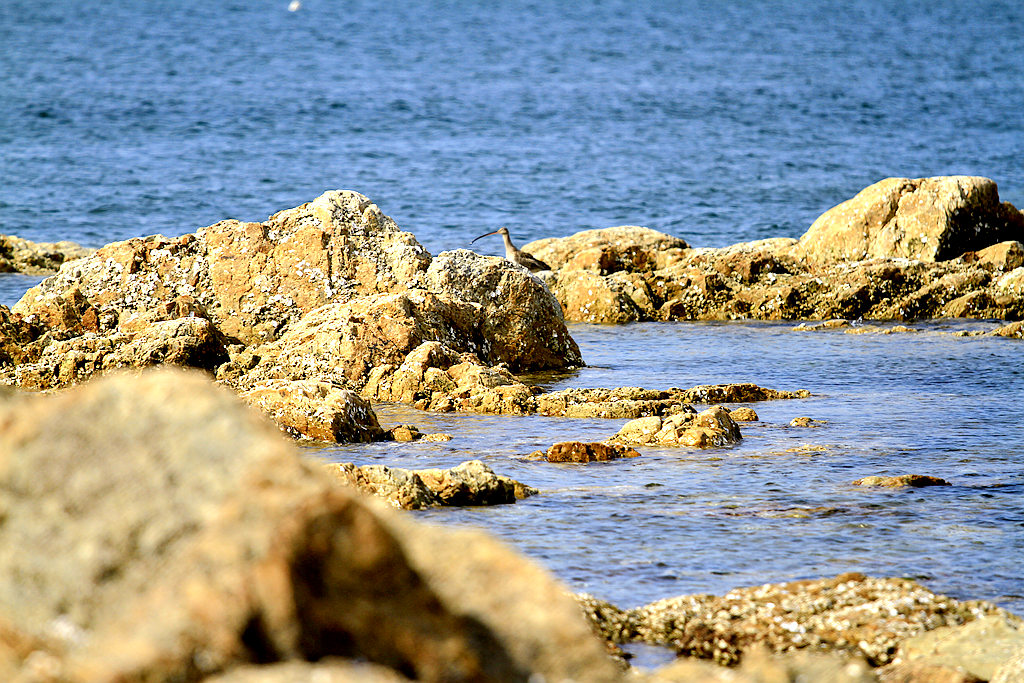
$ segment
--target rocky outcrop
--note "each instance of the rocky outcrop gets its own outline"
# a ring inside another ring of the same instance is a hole
[[[928,475],[905,474],[907,475],[889,476],[869,476],[853,481],[853,485],[865,487],[874,487],[897,488],[912,487],[916,488],[934,486],[950,486],[950,482],[940,478]]]
[[[650,320],[701,320],[760,319],[764,320],[897,319],[952,317],[1019,319],[1024,316],[1024,215],[1008,204],[999,204],[994,182],[981,178],[948,177],[913,180],[889,178],[820,217],[800,240],[778,238],[738,244],[719,249],[692,249],[668,235],[632,229],[589,230],[570,237],[531,243],[528,247],[556,268],[548,281],[570,321],[615,323]]]
[[[1019,629],[1023,621],[990,603],[979,601],[959,601],[931,592],[911,580],[871,578],[853,573],[827,579],[797,581],[736,589],[722,596],[690,595],[658,601],[639,608],[625,611],[588,597],[582,601],[584,610],[602,636],[620,644],[635,641],[674,647],[681,656],[712,660],[720,664],[737,664],[750,650],[762,647],[777,653],[796,651],[832,652],[864,659],[875,667],[890,663],[903,643],[915,636],[947,626],[957,626],[990,617],[1002,619],[1013,629]]]
[[[344,482],[364,492],[387,500],[392,506],[403,509],[418,509],[448,506],[473,506],[509,504],[538,493],[535,489],[505,476],[496,474],[486,465],[477,459],[446,470],[438,469],[411,470],[380,465],[357,466],[350,462],[331,467]]]
[[[796,256],[819,264],[885,258],[902,258],[928,262],[946,260],[1009,240],[1024,241],[1024,215],[1009,203],[999,203],[996,183],[986,177],[950,176],[919,179],[889,178],[872,185],[819,217],[790,252]]]
[[[566,330],[560,306],[542,281],[507,261],[460,250],[432,258],[411,234],[402,231],[366,197],[354,192],[333,190],[302,206],[275,214],[261,224],[227,220],[174,239],[157,235],[114,243],[62,267],[60,271],[27,292],[11,311],[0,309],[0,373],[7,382],[34,389],[60,388],[116,368],[168,364],[205,369],[279,418],[287,431],[314,439],[341,437],[335,415],[312,414],[308,387],[288,383],[305,382],[358,392],[370,400],[423,401],[423,376],[409,377],[417,360],[416,349],[431,341],[444,347],[427,355],[428,384],[450,369],[453,374],[437,388],[444,409],[509,412],[533,394],[510,373],[582,365],[579,349]]]
[[[272,425],[201,374],[158,369],[138,376],[115,375],[54,395],[24,397],[0,403],[0,615],[0,680],[122,681],[197,680],[238,671],[259,676],[267,664],[309,672],[317,661],[328,667],[333,658],[371,663],[402,676],[428,681],[526,681],[532,676],[553,680],[617,681],[619,673],[569,597],[546,573],[481,533],[443,531],[400,518],[328,475],[323,466],[303,457]]]
[[[588,463],[590,462],[607,461],[624,458],[640,457],[640,453],[633,449],[616,444],[608,444],[597,442],[588,443],[573,441],[571,442],[559,442],[549,447],[546,452],[538,451],[531,455],[536,458],[554,462]]]
[[[30,275],[46,275],[56,272],[63,263],[86,256],[96,250],[68,241],[62,241],[54,243],[37,243],[14,236],[0,234],[0,273],[22,273]]]
[[[653,416],[641,418],[628,422],[610,440],[618,443],[636,445],[669,446],[686,446],[698,448],[721,447],[737,443],[741,440],[740,430],[727,409],[717,406],[696,414],[688,413],[679,413],[665,417]]]

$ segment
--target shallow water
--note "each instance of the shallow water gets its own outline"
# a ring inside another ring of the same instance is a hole
[[[1024,551],[1024,412],[1018,400],[1024,393],[1019,340],[952,337],[951,330],[991,328],[991,324],[969,320],[919,326],[916,333],[856,335],[839,332],[794,332],[790,325],[651,323],[615,327],[574,325],[570,328],[591,365],[545,387],[598,386],[687,387],[703,383],[751,381],[774,389],[810,389],[812,398],[752,404],[761,421],[741,424],[744,440],[736,447],[710,450],[641,448],[641,458],[582,466],[528,461],[524,456],[560,440],[599,440],[611,436],[624,421],[429,414],[396,405],[380,408],[383,424],[414,423],[424,431],[450,432],[452,442],[339,446],[314,450],[331,460],[413,467],[448,467],[472,457],[543,492],[513,506],[417,512],[419,519],[487,528],[547,566],[575,590],[589,592],[624,607],[685,593],[722,593],[733,587],[858,571],[872,575],[914,577],[933,590],[965,599],[986,598],[1024,614],[1024,589],[1019,568]],[[947,479],[953,486],[893,491],[855,488],[850,482],[865,475],[929,474]],[[787,427],[799,415],[824,422],[815,428]],[[808,446],[823,447],[818,453],[786,452]]]

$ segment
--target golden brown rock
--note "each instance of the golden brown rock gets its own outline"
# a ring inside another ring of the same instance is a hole
[[[939,261],[957,257],[966,252],[984,248],[1003,241],[1024,239],[1024,217],[1010,204],[1000,204],[995,182],[987,178],[959,176],[915,179],[891,178],[878,182],[819,217],[792,250],[794,255],[816,262],[858,261],[875,258],[906,258],[925,261]]]
[[[556,443],[550,446],[544,454],[544,458],[549,462],[562,462],[585,463],[600,461],[606,461],[623,458],[639,457],[640,453],[633,449],[616,444],[607,444],[598,442],[586,443],[576,441]]]

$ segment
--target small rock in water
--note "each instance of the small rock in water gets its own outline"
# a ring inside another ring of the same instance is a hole
[[[821,420],[817,420],[806,416],[802,416],[793,419],[788,425],[792,427],[818,427],[826,423]]]
[[[730,415],[734,421],[743,421],[750,422],[759,420],[757,413],[752,408],[746,407],[740,407],[729,410]]]
[[[606,444],[598,442],[588,443],[574,441],[553,444],[543,456],[548,462],[566,462],[585,463],[599,461],[608,461],[623,458],[640,457],[640,452],[626,446]]]
[[[853,485],[869,487],[882,487],[893,488],[939,486],[950,486],[951,483],[943,479],[928,475],[906,474],[897,476],[869,476],[853,481]]]

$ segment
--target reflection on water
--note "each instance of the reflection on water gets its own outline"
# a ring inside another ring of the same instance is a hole
[[[399,406],[379,406],[382,424],[413,423],[425,431],[451,432],[451,442],[338,446],[317,450],[332,460],[414,467],[451,466],[469,458],[481,458],[495,470],[542,489],[540,496],[505,507],[426,511],[413,514],[435,523],[485,527],[548,567],[571,586],[627,607],[686,592],[724,592],[733,587],[854,571],[915,578],[934,590],[961,598],[986,598],[1024,614],[1024,592],[1018,568],[1024,547],[1024,477],[1018,464],[1024,459],[1024,372],[1019,365],[1021,342],[997,338],[955,337],[952,330],[993,328],[984,321],[949,321],[916,326],[916,333],[856,335],[840,331],[794,332],[789,324],[641,324],[619,327],[575,325],[570,328],[590,366],[558,377],[533,377],[547,388],[598,386],[686,387],[706,383],[751,381],[774,389],[810,389],[811,399],[752,404],[761,421],[742,425],[744,440],[735,447],[708,451],[645,448],[640,459],[585,465],[556,465],[528,460],[523,456],[563,439],[598,440],[611,436],[624,421],[430,414]],[[927,474],[948,479],[954,486],[894,491],[855,488],[850,482],[866,475]],[[796,416],[814,417],[821,426],[795,429],[788,423]]]

